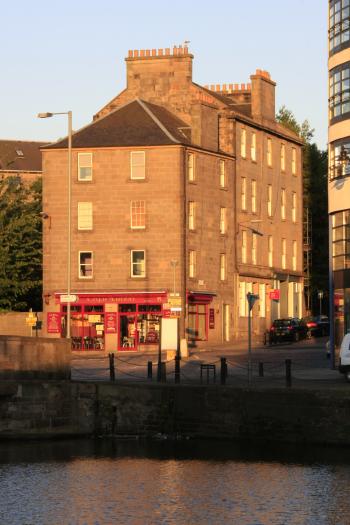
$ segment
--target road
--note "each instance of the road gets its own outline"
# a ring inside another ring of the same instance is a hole
[[[263,346],[252,348],[253,385],[268,388],[286,385],[286,359],[291,359],[292,387],[350,388],[342,375],[336,370],[330,370],[330,362],[326,354],[325,345],[327,338],[317,338],[294,343],[284,343],[272,346]],[[200,383],[201,365],[215,365],[215,378],[213,366],[208,370],[202,370],[202,383],[220,383],[220,358],[225,356],[228,372],[226,385],[248,386],[247,361],[247,349],[244,345],[215,347],[209,351],[194,351],[189,358],[181,359],[181,384],[186,384]],[[156,354],[134,353],[127,352],[121,353],[115,352],[115,365],[116,381],[125,382],[156,381],[158,356]],[[109,360],[108,355],[104,354],[74,352],[72,359],[72,379],[82,381],[110,381]],[[174,360],[170,359],[166,363],[166,377],[168,383],[174,383]],[[152,364],[153,374],[152,380],[147,378],[147,364],[150,360]],[[166,361],[166,356],[164,352],[161,360]]]

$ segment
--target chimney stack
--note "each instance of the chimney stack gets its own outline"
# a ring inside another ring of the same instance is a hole
[[[269,73],[263,70],[257,69],[255,74],[251,76],[251,99],[252,117],[257,118],[271,120],[275,120],[275,89],[276,83],[272,81]]]

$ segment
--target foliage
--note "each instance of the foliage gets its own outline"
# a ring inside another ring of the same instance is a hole
[[[35,310],[41,310],[42,278],[42,248],[41,219],[39,214],[41,210],[41,178],[27,186],[18,175],[0,179],[0,310],[11,310],[24,311],[31,307]]]
[[[297,121],[293,113],[283,105],[276,116],[276,120],[283,125],[297,134],[304,141],[303,150],[303,183],[304,219],[308,213],[311,220],[312,236],[311,235],[312,252],[312,262],[310,272],[310,284],[313,310],[316,313],[318,309],[317,290],[328,291],[328,221],[327,194],[328,153],[319,149],[317,145],[311,142],[314,132],[307,119],[300,125]]]

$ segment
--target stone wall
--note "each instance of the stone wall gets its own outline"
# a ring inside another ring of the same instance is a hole
[[[237,440],[255,440],[342,445],[350,445],[350,392],[343,389],[333,390],[256,389],[252,390],[218,386],[152,385],[142,384],[80,383],[49,381],[5,381],[0,384],[0,438],[49,437],[84,435],[115,436],[137,435],[150,438],[159,435]]]
[[[26,324],[26,317],[28,316],[28,312],[7,312],[5,313],[0,313],[0,335],[7,335],[28,336],[35,335],[35,330]],[[39,321],[43,320],[42,319],[42,312],[37,313]],[[42,330],[38,330],[38,335],[40,336]]]
[[[10,336],[0,336],[0,379],[32,379],[36,378],[55,379],[70,379],[70,367],[71,351],[69,341],[65,339],[55,339],[30,337]]]

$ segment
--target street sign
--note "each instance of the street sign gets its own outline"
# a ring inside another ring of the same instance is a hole
[[[278,289],[274,289],[269,292],[269,296],[271,300],[279,301],[280,297],[280,290]]]
[[[26,324],[29,326],[35,326],[37,321],[36,317],[34,315],[30,316],[30,313],[26,318]]]
[[[73,294],[69,294],[71,295],[61,295],[60,298],[60,302],[63,303],[73,303],[77,301],[77,296]]]
[[[253,294],[249,292],[248,291],[247,298],[248,303],[249,307],[249,309],[250,311],[253,307],[255,303],[259,298],[259,295]]]

